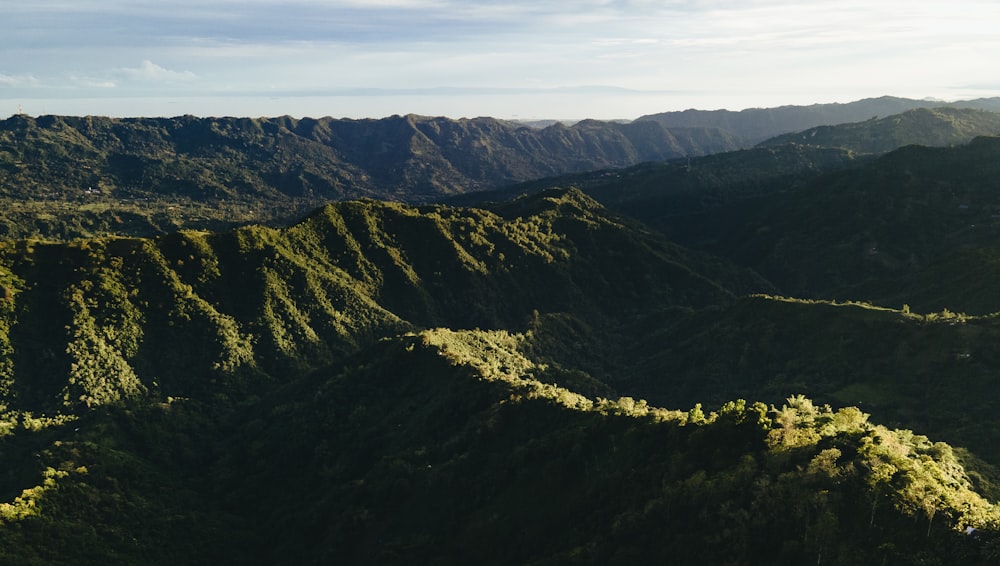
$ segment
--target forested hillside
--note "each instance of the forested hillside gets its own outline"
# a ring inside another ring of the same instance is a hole
[[[328,206],[285,231],[251,226],[223,234],[184,232],[154,240],[115,238],[63,244],[10,243],[3,252],[7,302],[4,388],[9,409],[51,412],[61,407],[92,406],[150,392],[181,397],[206,386],[195,369],[242,378],[233,384],[329,362],[367,343],[415,327],[524,327],[538,311],[570,312],[591,324],[629,316],[651,305],[707,305],[730,301],[736,294],[769,288],[761,279],[711,258],[686,251],[632,225],[622,224],[578,191],[558,191],[514,202],[493,212],[432,206],[422,209],[375,201],[358,201]]]
[[[876,158],[838,149],[789,144],[625,169],[610,175],[571,176],[511,187],[502,195],[525,194],[551,186],[574,185],[612,209],[660,231],[675,243],[723,257],[760,274],[785,296],[819,299],[859,300],[899,309],[905,304],[921,312],[949,310],[984,315],[1000,310],[993,288],[1000,243],[1000,205],[995,188],[999,177],[1000,137],[984,137],[948,149],[911,145]]]
[[[951,146],[964,144],[979,136],[1000,136],[1000,113],[974,109],[941,107],[909,110],[900,114],[881,118],[874,118],[861,122],[821,126],[803,131],[779,136],[760,142],[760,146],[773,147],[792,143],[825,147],[843,148],[859,153],[882,154],[907,145],[940,146]]]
[[[674,241],[723,255],[757,271],[788,295],[818,298],[866,300],[898,308],[905,304],[922,311],[947,309],[984,315],[1000,310],[1000,306],[991,290],[1000,239],[1000,203],[996,190],[1000,138],[979,138],[968,145],[952,148],[906,147],[858,168],[822,177],[795,190],[775,192],[750,202],[721,206],[709,212],[657,222]]]
[[[142,563],[318,564],[325,563],[623,563],[639,556],[729,563],[944,564],[955,558],[982,565],[998,558],[995,463],[992,416],[978,409],[970,415],[984,419],[971,453],[905,430],[910,423],[939,425],[914,413],[921,398],[902,397],[883,406],[900,431],[870,422],[855,400],[873,405],[880,386],[844,378],[813,379],[807,363],[759,340],[809,344],[767,328],[792,322],[795,302],[738,298],[773,288],[761,278],[724,260],[678,247],[637,223],[615,216],[577,190],[553,190],[480,209],[406,205],[365,200],[329,205],[287,230],[251,226],[224,233],[183,232],[155,239],[109,238],[62,243],[9,242],[2,251],[2,432],[0,451],[9,465],[0,480],[0,540],[4,561],[17,564]],[[846,310],[842,326],[793,325],[790,332],[809,330],[818,354],[845,338],[899,344],[905,339],[885,332],[857,333],[870,309]],[[926,326],[965,342],[977,363],[992,334],[912,314],[888,313],[916,335]],[[984,373],[979,386],[950,390],[953,404],[979,402],[992,377]],[[749,402],[726,396],[738,390],[754,395]],[[777,359],[786,361],[785,374],[770,372]],[[935,428],[955,439],[961,427]],[[837,408],[809,400],[814,391]]]
[[[366,123],[332,120],[10,118],[0,133],[0,163],[7,238],[0,242],[0,458],[0,564],[624,564],[643,560],[724,564],[996,564],[1000,559],[1000,419],[996,404],[1000,304],[992,291],[1000,249],[1000,201],[995,202],[1000,137],[944,148],[908,146],[877,157],[881,141],[976,129],[987,112],[922,111],[804,134],[823,143],[790,143],[667,161],[635,149],[680,143],[682,154],[710,153],[720,132],[666,130],[648,121],[629,125],[591,122],[533,130],[489,119],[455,121],[407,116]],[[580,172],[487,191],[491,185],[561,171]],[[408,204],[370,197],[311,204],[361,195],[446,203]]]
[[[183,228],[214,229],[255,222],[288,221],[327,201],[364,197],[417,202],[546,176],[724,151],[736,146],[726,135],[711,129],[683,128],[671,130],[654,123],[623,124],[590,120],[568,127],[558,123],[540,130],[490,118],[455,120],[407,115],[374,120],[266,118],[108,118],[16,115],[0,122],[0,202],[4,203],[0,229],[8,237],[41,236],[51,238],[82,237],[112,233],[152,235]]]
[[[966,108],[994,111],[1000,111],[1000,99],[990,98],[961,101],[950,103],[932,100],[921,100],[885,96],[877,98],[864,99],[848,103],[816,104],[805,106],[786,106],[771,108],[749,108],[741,111],[721,110],[689,110],[658,113],[639,117],[636,121],[654,121],[668,128],[681,127],[701,127],[718,128],[744,141],[745,146],[753,145],[775,136],[807,130],[818,126],[851,123],[899,114],[912,109],[945,107]]]
[[[195,400],[181,399],[123,410],[115,407],[5,441],[5,451],[35,451],[41,482],[1,509],[4,559],[20,564],[117,563],[185,563],[273,564],[548,563],[623,564],[637,559],[690,560],[742,564],[799,564],[815,560],[837,564],[901,564],[990,563],[997,558],[997,508],[977,494],[950,446],[873,424],[857,409],[830,410],[797,395],[776,408],[736,401],[707,414],[698,405],[685,412],[658,409],[631,398],[590,398],[533,379],[546,370],[518,353],[525,336],[502,333],[435,330],[382,342],[343,363],[311,374],[221,417]],[[961,532],[968,525],[978,528],[976,536]]]
[[[769,147],[793,142],[821,146],[831,151],[778,149],[778,154],[736,152],[740,137],[715,126],[664,126],[654,120],[619,123],[586,120],[569,127],[557,122],[541,129],[489,118],[455,120],[408,115],[375,120],[264,118],[112,118],[15,115],[0,123],[0,237],[57,240],[112,235],[152,236],[184,229],[219,231],[246,224],[287,225],[327,202],[362,197],[417,203],[478,194],[520,182],[567,174],[614,179],[622,167],[660,163],[676,172],[691,166],[700,173],[687,179],[709,189],[693,199],[703,203],[718,200],[718,192],[748,194],[847,164],[859,154],[888,151],[904,144],[949,145],[997,131],[995,113],[942,108],[800,133],[764,142]],[[629,172],[628,192],[633,193],[647,181]],[[820,122],[830,125],[837,116],[830,115]]]

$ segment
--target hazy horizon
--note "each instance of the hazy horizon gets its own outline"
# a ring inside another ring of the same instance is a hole
[[[526,95],[523,110],[507,114],[476,111],[477,106],[489,105],[490,97],[480,94],[470,103],[450,94],[453,100],[444,100],[438,95],[379,95],[376,101],[371,96],[349,95],[272,97],[240,96],[229,98],[225,96],[157,99],[152,97],[89,99],[48,99],[23,102],[11,99],[0,104],[0,118],[20,113],[30,116],[59,115],[66,116],[106,116],[115,118],[196,116],[201,117],[279,117],[307,118],[379,119],[395,115],[441,116],[454,119],[485,117],[524,122],[551,120],[573,122],[588,119],[629,121],[644,115],[670,111],[695,110],[722,110],[739,111],[748,109],[835,103],[842,104],[889,95],[882,95],[852,99],[811,101],[800,103],[732,107],[705,105],[671,105],[668,97],[632,93],[627,95],[571,94]],[[640,111],[630,116],[609,110],[602,114],[583,114],[584,110],[572,110],[596,105],[611,109],[621,107],[622,97],[635,104],[623,105]],[[972,100],[965,98],[943,100],[932,97],[900,97],[922,100],[934,99],[943,103]],[[576,105],[566,99],[580,99]],[[504,100],[502,105],[512,106],[509,100]]]

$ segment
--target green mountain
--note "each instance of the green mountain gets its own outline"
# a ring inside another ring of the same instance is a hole
[[[792,392],[804,392],[823,403],[859,405],[883,422],[933,432],[948,442],[971,448],[999,463],[992,423],[994,313],[1000,310],[992,284],[997,278],[997,243],[991,201],[1000,144],[996,138],[981,138],[964,147],[934,149],[910,146],[879,159],[817,159],[851,154],[792,145],[756,149],[594,175],[549,180],[545,183],[575,183],[594,197],[667,233],[672,240],[727,258],[764,276],[780,294],[820,300],[741,299],[731,306],[686,311],[650,309],[629,328],[614,370],[600,378],[615,390],[642,397],[660,406],[689,406],[698,402],[720,404],[737,397],[776,403]],[[530,192],[544,183],[514,187],[512,191]],[[826,163],[827,173],[812,163]]]
[[[937,146],[950,146],[964,144],[979,136],[1000,135],[1000,113],[974,109],[945,107],[941,108],[919,108],[884,118],[831,126],[821,126],[797,133],[781,135],[761,142],[760,146],[769,147],[791,143],[848,149],[858,153],[880,154],[908,145]]]
[[[326,201],[365,197],[415,202],[552,175],[729,150],[736,146],[726,135],[714,130],[684,128],[674,132],[652,123],[626,124],[588,120],[569,127],[558,123],[540,130],[490,118],[455,120],[408,115],[377,120],[202,118],[187,116],[165,119],[42,116],[38,118],[17,115],[0,122],[0,198],[5,204],[0,220],[0,232],[11,238],[37,236],[62,239],[107,234],[153,235],[183,228],[217,230],[241,224],[298,218]]]
[[[807,560],[916,562],[958,556],[983,564],[996,555],[991,540],[958,534],[970,525],[989,535],[1000,514],[977,493],[994,489],[989,465],[919,436],[870,424],[860,410],[829,410],[798,396],[772,405],[731,402],[714,413],[657,409],[637,396],[662,392],[663,380],[628,378],[665,351],[654,342],[707,312],[740,312],[736,298],[766,284],[724,262],[674,246],[652,231],[614,216],[579,191],[562,189],[495,205],[489,210],[357,201],[329,205],[288,230],[248,227],[220,234],[183,232],[153,240],[114,238],[55,244],[12,242],[2,251],[3,424],[0,451],[10,464],[0,480],[3,560],[20,564],[101,563],[226,563],[569,562],[617,563],[639,554],[757,563],[767,549],[777,549],[779,564]],[[679,394],[692,393],[682,371],[669,371]],[[706,385],[700,397],[718,399],[718,391]],[[442,327],[499,329],[453,332]]]
[[[0,563],[25,564],[511,564],[619,564],[641,560],[730,564],[995,564],[1000,558],[1000,428],[993,400],[998,337],[993,281],[992,184],[1000,139],[981,138],[955,148],[907,147],[874,159],[836,148],[783,145],[551,179],[478,195],[489,200],[476,208],[360,199],[325,205],[286,229],[253,225],[226,231],[182,230],[155,238],[108,237],[59,242],[25,239],[0,242],[0,458]],[[273,188],[231,187],[212,157],[198,164],[206,187],[219,183],[218,203],[305,202]],[[194,193],[173,227],[189,225],[196,201],[207,210],[212,199]],[[94,146],[84,135],[76,147],[53,141],[36,163],[69,146],[84,155]],[[263,170],[234,156],[232,171],[252,180]],[[222,141],[176,158],[188,165],[226,145]],[[335,127],[314,121],[314,137],[332,136]],[[204,222],[234,222],[222,213]],[[582,122],[576,134],[602,125]]]
[[[969,108],[994,111],[1000,111],[1000,99],[992,98],[946,103],[930,100],[918,100],[885,96],[878,98],[864,99],[848,103],[816,104],[805,106],[785,106],[773,108],[753,108],[740,111],[720,110],[689,110],[659,113],[639,117],[636,121],[654,121],[668,128],[683,127],[698,127],[717,128],[745,141],[745,145],[753,145],[773,137],[789,133],[799,132],[820,126],[860,122],[874,117],[894,115],[917,108],[935,108],[940,107]]]
[[[555,187],[577,187],[612,210],[637,220],[685,246],[700,248],[757,270],[740,252],[740,246],[751,246],[757,241],[753,235],[740,234],[741,241],[720,243],[717,238],[728,231],[736,232],[746,216],[751,219],[758,209],[766,210],[772,201],[779,202],[783,193],[796,191],[813,183],[822,183],[828,174],[850,171],[872,160],[873,156],[861,156],[843,149],[787,144],[782,146],[757,148],[689,159],[647,164],[624,169],[558,177],[516,185],[500,190],[453,197],[445,202],[470,206],[530,194]],[[784,272],[779,266],[775,275],[777,281]],[[778,286],[784,293],[793,294],[792,290]]]
[[[483,203],[502,201],[554,187],[576,187],[613,210],[641,220],[645,224],[660,230],[667,230],[665,219],[678,215],[686,215],[801,185],[825,173],[848,169],[871,159],[843,149],[788,144],[774,147],[765,147],[721,153],[701,157],[643,164],[622,169],[597,171],[549,178],[513,185],[501,189],[471,193],[443,199],[447,203],[464,206],[479,206]]]
[[[972,480],[949,445],[869,423],[862,411],[815,406],[806,397],[794,396],[778,407],[732,402],[706,415],[698,405],[686,412],[662,410],[633,399],[591,399],[534,378],[547,370],[519,353],[526,336],[502,332],[433,330],[380,342],[342,363],[318,370],[222,415],[193,399],[95,411],[67,424],[24,420],[36,433],[9,435],[1,447],[8,458],[32,453],[37,483],[0,508],[3,559],[18,564],[124,563],[343,564],[463,563],[626,563],[641,557],[660,561],[691,560],[739,564],[796,564],[816,560],[837,564],[895,563],[900,564],[989,563],[997,558],[996,528],[1000,512],[973,490]],[[967,525],[984,534],[962,534]]]
[[[946,311],[921,313],[908,309],[890,309],[859,302],[816,301],[759,295],[744,298],[727,307],[653,317],[639,322],[640,328],[631,329],[637,340],[628,344],[624,357],[633,361],[613,386],[661,406],[689,406],[700,401],[713,407],[738,397],[778,403],[792,392],[803,392],[818,403],[859,407],[881,423],[914,430],[933,431],[935,438],[966,449],[994,464],[1000,463],[1000,442],[995,404],[998,327],[997,315],[975,317]]]
[[[502,192],[476,195],[488,199],[533,192],[550,186],[576,186],[606,206],[659,231],[675,243],[725,258],[759,274],[783,295],[802,298],[864,301],[899,309],[904,303],[921,312],[951,311],[982,315],[1000,311],[992,286],[997,274],[1000,209],[995,190],[1000,154],[1000,137],[980,137],[966,145],[944,148],[908,146],[879,157],[861,156],[845,149],[786,144],[606,172],[553,178],[512,187]]]
[[[309,401],[264,403],[251,409],[258,425],[240,436],[255,449],[231,452],[217,474],[237,472],[229,502],[234,515],[255,515],[263,524],[284,526],[290,537],[258,538],[243,551],[268,563],[320,563],[334,560],[349,563],[624,563],[640,557],[661,561],[698,559],[714,563],[799,563],[819,557],[838,564],[864,557],[897,561],[948,554],[975,561],[993,550],[947,529],[952,523],[988,526],[997,511],[968,488],[971,484],[947,446],[868,424],[859,410],[829,411],[799,397],[776,409],[733,402],[714,414],[661,410],[630,399],[592,400],[532,378],[544,370],[517,353],[521,337],[503,333],[432,331],[382,345],[359,360],[360,370],[319,372],[299,387]],[[925,489],[935,490],[942,479],[941,511],[921,509]],[[311,498],[315,485],[335,486],[322,501]],[[880,547],[888,536],[903,548]]]
[[[986,315],[1000,309],[990,289],[1000,235],[996,217],[1000,208],[995,189],[1000,143],[999,138],[979,138],[967,145],[953,148],[906,147],[862,166],[816,178],[804,185],[746,201],[660,220],[674,241],[727,257],[762,274],[786,295],[817,298],[863,300],[898,308],[905,303],[922,312],[948,310]]]
[[[674,246],[653,232],[619,220],[578,191],[550,191],[487,211],[430,205],[420,208],[369,200],[328,205],[297,225],[282,231],[255,226],[221,234],[182,232],[155,240],[112,238],[63,244],[9,243],[2,251],[4,308],[0,389],[6,409],[46,413],[152,395],[157,398],[189,396],[212,388],[221,379],[237,393],[283,374],[328,363],[377,340],[416,327],[523,328],[541,315],[560,313],[591,327],[614,327],[649,307],[702,306],[730,302],[737,294],[770,289],[762,280],[716,259]]]

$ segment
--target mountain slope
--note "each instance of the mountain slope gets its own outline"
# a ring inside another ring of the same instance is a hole
[[[733,401],[714,413],[666,411],[632,399],[590,399],[533,378],[544,370],[518,352],[525,337],[502,332],[435,330],[381,342],[343,364],[320,370],[226,416],[220,428],[193,420],[198,402],[181,400],[128,413],[119,410],[49,432],[49,439],[34,438],[45,480],[13,504],[0,508],[3,559],[21,564],[65,564],[84,559],[107,562],[284,564],[537,563],[619,564],[641,557],[658,561],[695,560],[736,564],[799,564],[816,560],[837,564],[989,563],[998,556],[992,533],[1000,517],[996,508],[977,495],[950,447],[916,435],[871,424],[860,410],[819,408],[800,395],[777,407]],[[168,456],[170,445],[193,451],[187,459]],[[967,525],[982,529],[982,538],[960,534]],[[114,513],[100,512],[113,503]]]
[[[803,392],[816,401],[836,405],[855,405],[872,414],[875,421],[915,430],[932,431],[937,438],[968,449],[996,465],[1000,460],[995,401],[998,328],[997,316],[971,317],[946,311],[931,312],[877,307],[866,303],[819,301],[753,296],[722,308],[701,310],[682,315],[673,312],[638,322],[642,326],[631,333],[639,339],[627,345],[626,357],[634,362],[614,386],[658,405],[684,406],[699,402],[714,405],[739,396],[777,404],[792,392]]]
[[[221,234],[183,232],[156,240],[110,239],[61,244],[8,243],[3,251],[0,356],[0,392],[7,409],[50,412],[81,406],[97,406],[150,395],[155,398],[190,396],[212,390],[242,395],[247,387],[338,359],[373,341],[414,327],[523,328],[541,314],[566,313],[592,327],[612,327],[648,308],[726,303],[737,293],[768,289],[759,279],[717,260],[673,246],[654,233],[620,221],[577,190],[551,191],[489,211],[435,206],[416,207],[373,201],[356,201],[326,206],[298,225],[284,230],[248,227]]]
[[[989,291],[1000,235],[995,217],[1000,205],[995,190],[1000,142],[997,138],[979,138],[965,146],[950,148],[905,147],[856,169],[819,177],[802,187],[684,217],[670,219],[670,237],[680,243],[726,256],[762,274],[788,296],[864,300],[897,307],[905,303],[923,312],[944,309],[984,314],[1000,310],[1000,306]]]
[[[738,206],[755,198],[800,187],[824,174],[856,167],[872,159],[843,149],[788,144],[774,147],[765,147],[721,153],[697,158],[672,160],[664,163],[649,163],[623,169],[554,177],[516,185],[502,189],[452,197],[443,201],[455,205],[478,206],[484,202],[501,201],[555,187],[576,187],[610,209],[633,218],[673,238],[674,217],[688,217],[728,205]]]
[[[885,96],[878,98],[864,99],[848,103],[818,104],[806,106],[785,106],[773,108],[753,108],[740,111],[718,110],[708,111],[694,109],[676,112],[667,112],[643,116],[636,121],[655,121],[668,128],[681,127],[703,127],[718,128],[746,141],[749,146],[773,137],[787,133],[798,132],[819,126],[859,122],[875,117],[895,115],[911,109],[949,106],[957,108],[972,108],[995,111],[1000,110],[1000,99],[991,98],[948,103],[926,100],[917,100]]]
[[[1000,264],[999,202],[995,190],[1000,154],[999,137],[980,137],[965,145],[947,148],[907,146],[877,158],[842,149],[786,144],[606,172],[547,179],[480,196],[489,197],[532,192],[548,186],[577,186],[610,209],[634,218],[684,246],[724,257],[761,275],[783,295],[818,299],[861,300],[899,309],[905,303],[920,312],[949,310],[984,315],[1000,310],[993,288]]]
[[[676,134],[655,124],[622,124],[589,120],[569,127],[558,124],[538,130],[491,118],[453,120],[409,115],[374,120],[266,118],[197,118],[190,116],[163,119],[41,116],[37,119],[18,114],[0,122],[0,181],[4,196],[20,198],[69,198],[101,195],[122,198],[186,197],[200,200],[304,198],[339,199],[372,196],[417,202],[445,194],[471,191],[556,174],[729,150],[735,146],[719,132],[684,129]]]
[[[914,377],[929,380],[944,358],[927,343],[956,344],[986,369],[994,356],[992,322],[953,317],[922,334],[926,320],[867,308],[835,320],[816,305],[736,297],[768,287],[765,281],[720,259],[679,247],[637,223],[616,216],[577,189],[551,190],[478,209],[359,200],[328,205],[291,228],[246,227],[221,234],[185,231],[155,239],[109,238],[62,243],[7,242],[0,255],[0,455],[8,464],[0,477],[0,561],[21,564],[131,563],[321,564],[326,563],[622,563],[644,558],[742,564],[811,563],[988,564],[998,558],[998,511],[982,494],[997,494],[994,412],[987,411],[991,376],[967,371],[970,386],[930,388],[944,411],[966,402],[974,423],[921,411],[920,387],[899,387],[893,404],[878,408],[879,392],[906,377],[893,373],[860,388],[877,368],[865,368],[865,356],[882,348],[917,347]],[[848,405],[860,400],[903,424],[926,424],[973,449],[972,453],[912,433],[874,425],[861,410],[816,406],[800,392]],[[738,401],[734,391],[748,391],[769,404]],[[815,371],[828,361],[832,375]]]
[[[930,442],[910,452],[907,438],[866,423],[859,411],[825,412],[802,399],[769,414],[766,407],[732,403],[717,416],[656,409],[630,399],[596,402],[531,379],[539,369],[517,354],[518,337],[504,334],[433,331],[364,355],[363,370],[314,375],[315,402],[260,407],[259,452],[239,453],[222,468],[247,472],[231,500],[238,505],[249,493],[261,498],[267,523],[293,525],[293,536],[259,548],[276,562],[314,563],[337,557],[352,563],[446,562],[450,563],[623,562],[636,553],[661,561],[698,557],[709,562],[761,563],[766,548],[783,548],[777,561],[791,563],[818,555],[835,562],[862,556],[874,561],[881,551],[875,548],[886,532],[915,546],[886,555],[894,560],[933,551],[935,544],[972,554],[979,550],[944,530],[950,522],[982,517],[976,526],[985,526],[996,511],[968,490],[968,481],[941,445],[934,457]],[[885,462],[897,467],[894,486],[922,483],[909,458],[931,471],[936,466],[954,479],[930,541],[926,541],[927,516],[872,472]],[[340,486],[329,498],[301,508],[318,480]],[[825,484],[832,493],[794,510],[792,500]],[[750,520],[747,512],[764,505],[788,510]],[[284,427],[302,431],[295,446],[285,443]],[[283,454],[281,467],[263,465],[275,449]],[[970,502],[966,516],[947,507]],[[311,523],[310,517],[340,517],[332,522]],[[286,415],[283,425],[266,416],[278,412]],[[259,484],[288,487],[268,493]],[[367,449],[359,453],[352,448],[362,441]],[[796,466],[809,466],[810,473],[795,472]]]
[[[766,140],[758,144],[764,148],[791,143],[841,148],[860,153],[885,153],[906,145],[939,146],[949,146],[969,143],[974,137],[1000,134],[1000,113],[981,110],[943,107],[914,109],[889,117],[861,122],[819,127],[792,134],[787,134]]]

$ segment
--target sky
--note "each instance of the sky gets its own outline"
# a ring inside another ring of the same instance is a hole
[[[0,117],[17,113],[126,116],[269,116],[371,118],[410,113],[458,118],[484,116],[512,119],[631,119],[649,113],[688,109],[732,109],[850,101],[883,95],[954,100],[1000,96],[1000,2],[995,0],[905,1],[855,0],[576,0],[22,0],[7,0],[1,8],[5,31],[0,36]]]

